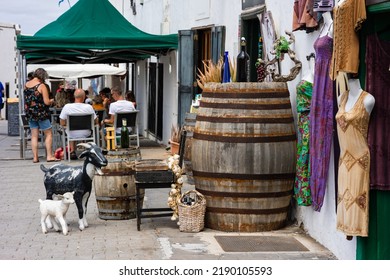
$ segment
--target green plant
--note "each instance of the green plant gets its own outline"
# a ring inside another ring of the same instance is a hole
[[[284,36],[281,36],[280,38],[276,40],[274,46],[275,50],[275,54],[278,59],[281,57],[282,53],[284,53],[288,52],[289,47],[290,43]]]

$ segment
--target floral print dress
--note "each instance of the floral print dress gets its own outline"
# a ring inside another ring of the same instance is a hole
[[[309,158],[310,160],[309,151],[309,131],[310,133],[309,124],[309,117],[312,94],[313,84],[310,82],[303,80],[297,85],[297,108],[298,128],[297,135],[298,133],[297,150],[296,175],[294,189],[294,197],[296,200],[298,205],[303,206],[309,206],[312,204],[310,187],[310,169]]]

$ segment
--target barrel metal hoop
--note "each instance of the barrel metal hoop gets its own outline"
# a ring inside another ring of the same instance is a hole
[[[225,98],[234,99],[244,99],[265,98],[278,98],[289,97],[290,95],[288,89],[282,88],[284,89],[270,89],[266,91],[241,92],[208,92],[203,91],[202,94],[202,98],[220,98],[227,99]]]
[[[207,205],[207,212],[212,213],[234,214],[253,214],[257,215],[262,214],[275,214],[286,213],[288,210],[288,206],[286,207],[270,209],[252,209],[232,208],[208,207]]]
[[[106,172],[105,174],[103,170],[103,174],[104,175],[96,174],[96,176],[130,176],[135,174],[135,170],[131,170],[129,171],[111,171],[107,173]]]
[[[199,121],[203,121],[213,123],[274,123],[272,124],[277,123],[275,124],[282,123],[293,123],[294,121],[293,117],[282,117],[278,118],[272,117],[237,117],[224,117],[220,116],[214,117],[209,116],[197,115],[196,120]]]
[[[136,196],[134,195],[132,196],[111,196],[107,197],[101,196],[96,196],[96,200],[99,201],[128,201],[135,200]]]
[[[99,211],[99,213],[104,214],[130,214],[135,213],[135,210],[121,209],[106,209],[100,208]]]
[[[208,141],[218,142],[239,143],[256,143],[279,142],[284,142],[295,141],[296,139],[296,134],[289,135],[273,136],[250,137],[245,137],[217,135],[204,134],[196,132],[194,132],[193,135],[193,139],[203,140]]]
[[[198,187],[196,187],[196,190],[206,196],[219,197],[230,198],[228,197],[235,198],[271,198],[282,197],[291,196],[292,194],[292,190],[279,192],[257,193],[252,193],[232,192],[222,192],[210,191],[201,189]]]
[[[291,104],[289,100],[285,103],[275,104],[257,104],[249,103],[251,104],[245,103],[218,103],[202,101],[201,99],[200,103],[200,107],[205,108],[229,109],[235,109],[256,110],[268,110],[285,109],[289,109],[291,108]]]
[[[226,173],[221,173],[207,172],[192,170],[193,174],[193,176],[211,178],[235,179],[248,180],[293,180],[295,177],[295,173],[289,173],[267,174],[248,174]]]

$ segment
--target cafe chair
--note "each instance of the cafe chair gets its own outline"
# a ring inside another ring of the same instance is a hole
[[[70,147],[70,141],[88,141],[96,143],[99,143],[98,134],[97,129],[98,131],[98,126],[95,126],[94,114],[75,114],[71,115],[68,115],[65,129],[65,133],[62,134],[63,143],[64,155],[66,154],[68,161],[70,161],[70,149],[66,150],[66,147]],[[77,130],[90,130],[91,132],[90,136],[78,138],[69,138],[68,135],[70,131],[74,131]]]
[[[121,128],[122,126],[122,120],[124,117],[127,121],[127,127],[131,128],[131,130],[129,130],[129,137],[130,147],[131,145],[131,140],[136,140],[136,148],[140,147],[139,133],[138,122],[138,114],[139,110],[123,113],[116,113],[114,116],[114,127],[116,132],[117,128]],[[116,137],[117,143],[120,142],[120,134],[118,135],[117,133]]]

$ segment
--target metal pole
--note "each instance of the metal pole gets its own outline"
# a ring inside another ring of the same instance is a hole
[[[155,106],[156,104],[155,113],[155,134],[156,140],[158,137],[158,113],[159,115],[158,105],[159,83],[159,56],[157,56],[156,74],[156,101]]]
[[[27,74],[26,73],[27,70],[26,61],[22,55],[21,55],[19,50],[17,50],[18,64],[18,91],[19,103],[18,101],[19,109],[19,114],[25,113],[24,112],[24,96],[23,89],[24,81],[26,81]],[[20,147],[20,158],[24,158],[24,132],[23,123],[19,123],[19,133],[20,139],[19,137]],[[19,116],[17,120],[20,120]]]

